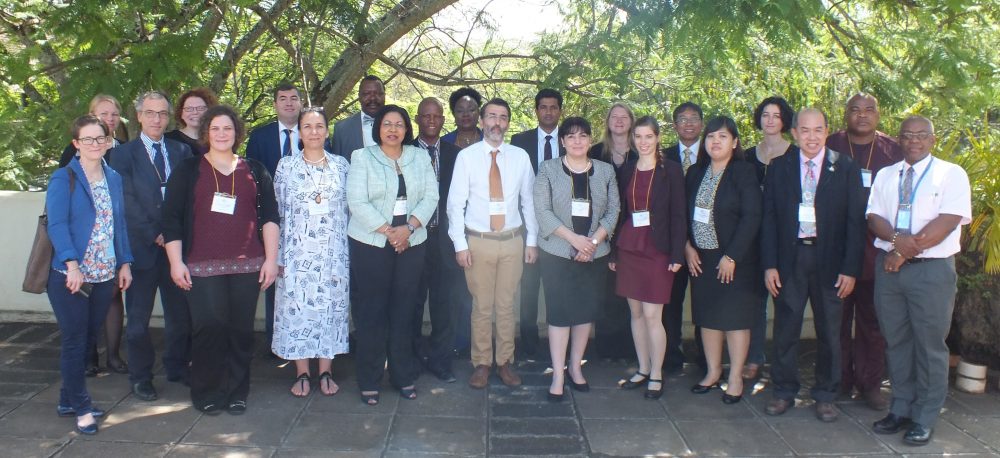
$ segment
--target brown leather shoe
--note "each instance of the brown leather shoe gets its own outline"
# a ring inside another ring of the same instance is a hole
[[[485,365],[477,365],[474,370],[474,371],[469,380],[469,384],[472,388],[481,389],[485,388],[488,384],[488,380],[490,372],[490,367]]]
[[[776,398],[772,398],[768,403],[765,410],[766,414],[774,416],[781,415],[783,414],[793,405],[794,401],[785,399]]]
[[[838,419],[839,414],[836,408],[832,402],[816,402],[815,406],[816,412],[816,417],[823,422],[832,422]]]
[[[504,384],[512,387],[516,386],[520,386],[522,382],[521,379],[513,370],[510,363],[508,362],[498,368],[498,374]]]
[[[879,388],[876,388],[867,390],[863,393],[863,397],[868,407],[877,411],[882,411],[888,409],[888,402],[883,395]]]

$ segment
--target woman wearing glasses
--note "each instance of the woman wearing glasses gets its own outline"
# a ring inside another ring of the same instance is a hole
[[[357,377],[362,399],[368,406],[379,403],[379,389],[387,358],[390,381],[404,399],[415,399],[417,395],[414,384],[419,368],[412,346],[415,314],[413,308],[416,303],[425,255],[426,230],[424,226],[437,208],[439,196],[438,185],[429,155],[421,149],[411,146],[414,136],[409,116],[405,109],[395,105],[387,105],[375,114],[372,135],[376,144],[353,152],[347,184],[347,200],[351,215],[348,227],[351,263],[351,275],[354,280],[351,304],[357,339]]]
[[[50,180],[46,196],[46,208],[48,216],[48,231],[54,250],[47,291],[61,334],[60,370],[62,381],[57,412],[59,416],[75,416],[77,432],[89,435],[97,434],[98,429],[95,419],[105,413],[93,406],[85,384],[85,360],[87,349],[94,345],[112,299],[118,289],[125,290],[131,283],[131,254],[125,225],[122,180],[116,172],[102,161],[113,140],[109,127],[91,114],[75,120],[72,129],[73,145],[81,152],[65,167],[57,169]]]
[[[208,108],[218,105],[218,100],[215,94],[208,88],[195,88],[185,92],[179,97],[176,105],[178,109],[173,113],[177,129],[164,134],[167,138],[187,144],[195,155],[204,155],[208,150],[208,146],[197,140],[201,117]]]
[[[275,355],[295,362],[297,378],[291,389],[292,396],[305,397],[311,392],[309,358],[318,358],[319,388],[323,395],[334,395],[339,389],[332,376],[332,360],[336,355],[348,352],[348,317],[349,267],[347,233],[348,214],[346,199],[346,183],[349,164],[345,158],[325,151],[324,146],[328,133],[328,120],[322,108],[309,108],[299,113],[298,129],[302,144],[302,151],[280,159],[275,176],[275,192],[281,219],[273,337],[271,349]]]

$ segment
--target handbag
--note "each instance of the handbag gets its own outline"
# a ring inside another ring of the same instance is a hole
[[[44,209],[38,220],[34,240],[32,244],[25,270],[25,274],[22,286],[22,290],[29,293],[40,294],[45,293],[53,255],[53,246],[47,232],[47,213]],[[69,170],[70,194],[71,199],[75,183],[75,174]]]

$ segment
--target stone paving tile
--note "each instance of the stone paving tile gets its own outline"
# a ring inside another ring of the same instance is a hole
[[[492,418],[506,417],[521,418],[541,418],[564,417],[575,417],[573,406],[569,403],[565,401],[561,403],[492,403],[490,407],[492,414]]]
[[[493,436],[490,440],[490,456],[499,455],[524,456],[567,455],[586,453],[586,447],[581,437],[567,436],[507,436],[503,437]]]
[[[387,451],[409,453],[415,452],[424,453],[445,453],[465,456],[470,455],[480,455],[485,453],[486,449],[485,437],[486,431],[485,419],[472,420],[465,418],[423,416],[425,417],[398,416],[392,426]]]
[[[992,448],[996,452],[1000,452],[1000,417],[981,417],[961,415],[951,417],[947,420],[956,426],[956,427]]]
[[[17,400],[27,400],[29,399],[49,386],[49,384],[29,383],[18,383],[0,382],[0,399]]]
[[[381,453],[381,450],[377,451],[331,451],[328,447],[319,449],[299,448],[290,448],[286,446],[277,450],[274,456],[276,458],[294,457],[299,458],[328,458],[332,457],[341,458],[379,458],[390,455]],[[402,456],[411,456],[408,454]]]
[[[59,357],[19,357],[6,362],[5,368],[9,370],[31,370],[50,371],[57,372],[59,369]]]
[[[461,454],[439,453],[425,453],[403,452],[398,452],[388,451],[380,456],[384,458],[436,458],[467,457],[471,458],[476,457],[485,457],[488,455],[482,454]],[[489,455],[492,457],[496,457],[496,455]],[[337,458],[341,458],[339,454]]]
[[[0,380],[9,382],[26,383],[38,383],[47,384],[60,382],[60,375],[57,367],[52,371],[37,371],[9,370],[0,366]]]
[[[418,396],[416,400],[399,400],[397,413],[401,415],[417,415],[485,418],[486,412],[486,395],[483,391],[471,389],[467,386],[457,383],[443,383],[436,380],[432,382],[421,379],[417,384]]]
[[[122,374],[108,374],[102,376],[86,378],[85,382],[89,393],[93,402],[100,407],[107,408],[111,405],[120,401],[130,395],[130,387],[127,376]],[[40,392],[31,399],[34,401],[42,401],[51,403],[53,406],[58,403],[61,384],[61,380],[53,383],[46,389]]]
[[[273,456],[275,450],[271,448],[247,447],[228,447],[193,445],[187,445],[184,444],[176,446],[168,452],[167,457],[196,457],[203,458],[207,457],[232,458],[261,458]]]
[[[69,438],[65,438],[56,440],[42,440],[35,438],[3,438],[0,442],[2,445],[2,455],[10,457],[26,458],[45,457],[50,457],[64,446],[68,442]]]
[[[19,332],[31,326],[35,325],[31,323],[21,322],[11,322],[9,323],[0,323],[0,342],[4,342],[6,341]]]
[[[44,324],[32,324],[24,328],[24,332],[18,332],[16,336],[12,336],[5,339],[5,343],[10,344],[32,344],[40,342],[58,342],[58,329]]]
[[[953,403],[961,406],[961,413],[984,416],[1000,416],[1000,393],[993,391],[987,393],[976,395],[965,393],[955,390],[949,390],[949,398]]]
[[[381,451],[385,447],[393,417],[389,415],[358,415],[344,414],[332,415],[328,412],[306,412],[299,419],[285,439],[285,444],[303,448],[325,449],[329,451]]]
[[[744,419],[750,419],[755,417],[754,413],[750,408],[748,402],[744,401],[734,404],[724,404],[721,399],[723,390],[713,390],[706,394],[680,393],[675,395],[665,396],[660,400],[665,404],[667,412],[673,420]]]
[[[59,418],[55,412],[55,403],[45,402],[27,401],[0,419],[0,436],[55,440],[66,439],[76,435],[74,419],[70,418]]]
[[[110,409],[100,425],[100,433],[94,436],[86,437],[81,436],[81,439],[100,441],[119,441],[170,444],[178,442],[192,427],[201,415],[188,403],[165,404],[162,400],[152,403],[134,400],[127,400]]]
[[[323,396],[315,388],[307,408],[307,412],[315,414],[348,414],[371,415],[390,415],[396,412],[397,405],[402,401],[395,390],[384,389],[380,394],[380,403],[375,406],[370,406],[362,402],[357,384],[352,381],[339,383],[340,389],[335,396]],[[287,390],[292,385],[288,384],[283,391],[291,403],[296,399],[290,395]]]
[[[0,417],[2,417],[6,414],[20,406],[22,402],[18,401],[8,400],[0,400]]]
[[[183,438],[181,442],[185,444],[235,446],[280,446],[286,433],[291,427],[300,410],[290,409],[263,409],[250,406],[244,415],[235,416],[224,413],[215,416],[201,415],[191,429]]]
[[[946,421],[939,421],[933,431],[932,441],[925,446],[915,447],[902,443],[902,433],[895,435],[879,435],[878,438],[895,452],[902,454],[941,454],[968,453],[985,454],[991,452],[985,446]]]
[[[693,453],[672,423],[666,420],[624,420],[584,419],[583,425],[591,450],[594,454],[600,454],[613,456],[674,455],[689,455]]]
[[[659,402],[644,398],[642,390],[623,390],[616,388],[604,389],[592,388],[590,392],[574,394],[574,399],[583,419],[595,419],[600,418],[611,419],[668,418],[663,406]]]
[[[529,418],[525,419],[517,418],[500,418],[490,420],[490,433],[497,436],[518,435],[535,435],[554,436],[577,435],[582,433],[580,426],[576,419],[570,418]]]
[[[750,456],[784,456],[793,455],[792,451],[784,442],[766,423],[752,420],[717,420],[687,421],[676,421],[676,426],[695,454],[699,456],[722,456],[727,455]]]
[[[173,445],[126,442],[104,442],[75,440],[64,448],[55,456],[61,458],[88,458],[125,457],[165,457]],[[103,429],[99,435],[105,434]]]
[[[798,454],[826,454],[847,455],[884,453],[890,451],[874,435],[851,419],[843,417],[834,422],[824,423],[817,419],[805,420],[791,418],[772,421],[771,425],[777,432],[792,448]]]
[[[841,410],[842,416],[845,414],[867,429],[871,428],[874,422],[883,418],[888,414],[888,410],[882,411],[877,411],[870,408],[863,402],[841,402],[836,405]]]

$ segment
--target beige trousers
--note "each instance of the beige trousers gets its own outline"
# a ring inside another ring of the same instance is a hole
[[[473,298],[473,304],[471,318],[471,358],[474,366],[482,365],[491,366],[494,361],[493,342],[495,336],[496,344],[495,360],[498,366],[514,361],[515,321],[515,295],[519,290],[519,284],[523,270],[524,244],[522,235],[503,241],[485,239],[470,235],[468,239],[470,252],[472,257],[472,267],[464,269],[469,291]],[[496,332],[494,337],[493,327],[494,319],[496,324]]]

